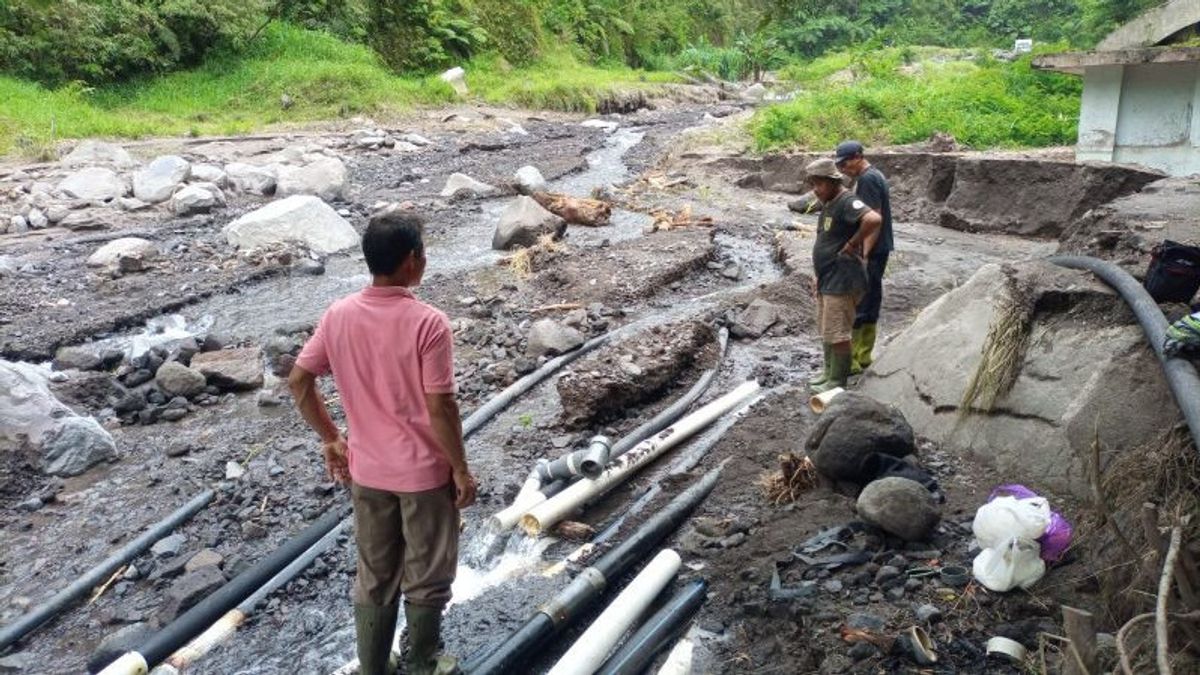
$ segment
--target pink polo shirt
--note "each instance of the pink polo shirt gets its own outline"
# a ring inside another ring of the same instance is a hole
[[[455,393],[452,332],[445,314],[415,298],[408,288],[371,286],[335,302],[323,315],[313,335],[297,358],[297,366],[318,376],[332,372],[349,424],[349,468],[354,483],[391,492],[417,492],[445,486],[451,479],[451,469],[441,450],[431,425],[423,394]]]

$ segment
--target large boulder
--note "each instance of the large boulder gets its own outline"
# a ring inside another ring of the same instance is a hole
[[[898,457],[907,456],[916,450],[913,430],[899,410],[858,392],[845,392],[835,398],[818,419],[806,441],[806,450],[818,471],[832,479],[864,483],[863,460],[877,452]]]
[[[203,392],[208,383],[205,375],[176,361],[169,361],[162,364],[158,369],[155,375],[155,382],[159,389],[169,396],[181,396],[190,398]]]
[[[345,200],[348,193],[347,169],[342,161],[334,157],[322,157],[304,166],[281,166],[277,171],[276,195],[282,197],[294,195],[313,195],[328,201]]]
[[[772,326],[780,320],[780,307],[762,298],[756,298],[738,314],[730,328],[730,332],[734,337],[745,338],[759,338]]]
[[[135,237],[123,237],[109,242],[98,248],[86,261],[87,266],[94,267],[116,267],[122,258],[134,257],[144,261],[155,258],[158,254],[158,250],[154,243],[144,239]]]
[[[230,185],[236,190],[243,193],[264,196],[270,195],[275,192],[277,184],[277,166],[257,166],[236,162],[225,165],[225,171]]]
[[[111,169],[100,167],[89,167],[75,172],[63,179],[58,185],[58,190],[68,197],[90,201],[110,201],[125,196],[129,191],[129,186],[125,179]]]
[[[62,476],[77,475],[99,463],[116,459],[117,455],[113,439],[93,418],[79,416],[58,400],[50,390],[46,373],[31,364],[0,361],[0,440],[12,443],[27,444],[38,453],[40,467],[44,472]]]
[[[359,236],[352,226],[324,201],[318,197],[307,195],[295,195],[272,203],[244,215],[228,225],[223,230],[229,243],[240,248],[251,248],[289,241],[296,241],[319,253],[331,253],[358,245]]]
[[[98,164],[108,164],[123,168],[135,166],[137,163],[123,147],[102,141],[90,140],[84,140],[61,160],[66,166],[78,166]]]
[[[1044,262],[984,266],[962,286],[946,294],[922,311],[910,327],[890,342],[863,377],[859,390],[900,408],[917,433],[962,456],[963,460],[990,465],[1000,482],[1022,482],[1052,491],[1072,491],[1081,496],[1089,495],[1088,469],[1093,441],[1099,438],[1104,465],[1118,452],[1131,452],[1178,422],[1180,416],[1156,358],[1124,303],[1089,274],[1063,269]],[[967,385],[979,365],[987,331],[1015,287],[1032,309],[1028,322],[1029,341],[1011,389],[985,411],[976,404],[970,412],[959,412]]]
[[[544,235],[550,235],[557,239],[566,231],[566,224],[564,220],[545,209],[532,198],[527,196],[520,196],[506,207],[500,215],[500,219],[494,234],[492,247],[497,250],[507,250],[512,248],[533,246]]]
[[[257,347],[249,348],[227,349],[199,353],[192,357],[190,367],[204,375],[209,383],[222,389],[233,390],[253,390],[261,387],[263,383],[264,358],[262,350]]]
[[[930,492],[918,482],[903,477],[887,477],[869,483],[860,494],[856,504],[857,513],[864,521],[906,541],[916,542],[928,540],[935,530],[940,520],[940,511]]]
[[[178,156],[169,155],[158,157],[145,167],[134,175],[133,184],[133,193],[136,198],[147,203],[158,203],[168,200],[179,186],[188,179],[190,172],[190,163]]]
[[[535,167],[530,165],[526,165],[517,170],[515,177],[515,184],[518,191],[524,195],[531,195],[535,192],[541,191],[545,189],[547,184],[545,179],[539,170]]]
[[[533,358],[545,355],[561,354],[575,349],[581,346],[586,340],[584,334],[577,329],[558,322],[552,319],[541,319],[531,325],[527,342],[527,355]]]

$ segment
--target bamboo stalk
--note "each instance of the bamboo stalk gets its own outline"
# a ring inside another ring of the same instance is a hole
[[[1162,575],[1160,579],[1157,601],[1155,622],[1157,651],[1157,663],[1160,675],[1171,675],[1168,627],[1167,620],[1168,602],[1173,578],[1182,538],[1182,533],[1179,525],[1171,528],[1170,541],[1164,562]]]

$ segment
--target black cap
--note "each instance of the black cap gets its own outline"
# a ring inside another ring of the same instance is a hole
[[[852,140],[847,140],[839,144],[835,151],[835,163],[840,164],[854,157],[864,153],[864,147],[860,142]]]

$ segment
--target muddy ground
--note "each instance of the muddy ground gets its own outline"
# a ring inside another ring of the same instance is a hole
[[[699,673],[907,672],[916,664],[874,647],[846,644],[838,631],[848,622],[865,622],[886,638],[917,622],[915,608],[931,604],[943,618],[931,624],[942,661],[924,672],[991,672],[981,653],[984,639],[1001,633],[1035,647],[1039,630],[1057,631],[1058,601],[1075,597],[1084,571],[1073,562],[1056,569],[1032,593],[990,594],[978,588],[946,588],[927,575],[930,567],[970,563],[970,517],[999,478],[923,443],[918,460],[938,478],[948,498],[938,534],[929,544],[907,546],[867,532],[854,539],[872,554],[870,563],[828,574],[792,562],[790,550],[827,526],[854,521],[853,493],[830,486],[815,488],[791,506],[771,506],[758,485],[782,452],[799,451],[813,421],[803,384],[820,365],[819,341],[813,334],[804,255],[814,223],[787,212],[785,194],[736,185],[737,174],[666,151],[721,136],[740,122],[725,105],[684,104],[610,117],[617,131],[581,126],[577,117],[467,108],[424,113],[388,126],[392,131],[419,131],[434,143],[406,154],[337,145],[353,128],[330,128],[264,139],[136,144],[130,150],[144,159],[168,150],[222,160],[265,155],[317,140],[336,147],[350,169],[351,195],[340,205],[360,232],[375,202],[410,200],[429,217],[429,272],[418,294],[451,315],[464,410],[469,411],[538,363],[524,354],[528,320],[584,311],[573,319],[588,336],[620,329],[619,340],[569,369],[563,378],[603,381],[606,367],[627,377],[601,384],[629,400],[617,409],[579,410],[554,377],[519,400],[469,441],[469,456],[481,484],[479,504],[465,513],[464,562],[446,630],[447,648],[465,657],[497,642],[570,578],[539,573],[578,545],[563,541],[535,546],[516,535],[493,556],[483,520],[509,502],[536,457],[553,457],[600,432],[619,437],[684,392],[716,358],[711,340],[663,340],[653,331],[694,321],[715,329],[758,296],[778,305],[781,318],[758,339],[733,340],[705,401],[754,376],[767,394],[690,469],[679,469],[685,446],[577,516],[599,530],[653,485],[657,494],[623,525],[618,540],[664,500],[725,460],[720,485],[672,542],[685,557],[684,578],[703,576],[712,588],[696,623]],[[218,489],[215,502],[178,530],[185,538],[174,556],[143,554],[94,601],[71,608],[4,656],[20,672],[80,672],[103,637],[131,624],[153,630],[176,612],[184,562],[202,548],[221,554],[223,575],[231,578],[346,497],[326,479],[313,438],[271,375],[262,393],[225,394],[176,421],[129,425],[76,391],[88,378],[71,372],[58,387],[63,398],[75,391],[80,413],[100,415],[118,442],[120,461],[66,480],[43,477],[26,455],[6,447],[0,478],[0,621],[9,622],[208,485]],[[300,274],[304,250],[245,257],[226,244],[219,228],[264,200],[238,196],[214,214],[175,219],[160,211],[106,214],[110,227],[85,234],[56,229],[0,237],[0,252],[9,264],[0,289],[0,355],[9,360],[46,361],[59,347],[102,340],[122,346],[149,320],[171,312],[228,344],[266,345],[277,339],[301,341],[327,304],[367,282],[361,256],[351,253],[323,257],[323,275]],[[354,656],[349,597],[354,551],[349,531],[299,579],[273,595],[235,638],[190,669],[200,673],[329,673]],[[496,217],[509,198],[446,200],[437,195],[447,175],[460,171],[500,186],[525,163],[537,166],[556,189],[583,196],[598,188],[617,201],[613,226],[570,229],[559,249],[535,256],[528,276],[517,275],[489,245]],[[1058,244],[995,233],[975,234],[907,221],[897,225],[898,248],[887,276],[881,345],[920,310],[989,262],[1044,256]],[[135,232],[171,252],[144,272],[114,278],[85,269],[83,261],[102,241]],[[776,561],[785,585],[818,580],[815,594],[788,602],[771,601],[766,590]],[[685,209],[712,223],[650,232],[651,211]],[[51,166],[0,169],[2,192],[20,187],[12,171],[51,171]],[[563,637],[527,673],[549,666],[570,642]],[[628,363],[670,378],[629,378]],[[660,344],[665,352],[639,353],[646,344]],[[246,469],[234,479],[229,462]]]

